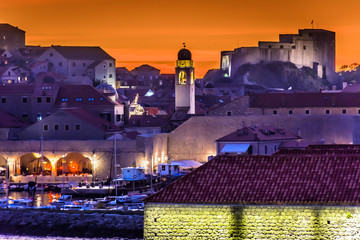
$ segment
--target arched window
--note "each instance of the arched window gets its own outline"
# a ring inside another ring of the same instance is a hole
[[[187,76],[185,72],[183,71],[182,70],[179,74],[179,84],[186,84],[187,80]]]

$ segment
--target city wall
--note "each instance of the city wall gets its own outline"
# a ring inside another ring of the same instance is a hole
[[[235,205],[170,204],[152,204],[150,203],[145,205],[144,226],[144,239],[148,240],[153,239],[268,239],[358,239],[360,235],[360,218],[359,207],[343,206],[295,206],[273,205],[257,206]]]
[[[325,143],[346,144],[360,144],[360,116],[340,115],[303,115],[305,116],[294,115],[278,116],[266,115],[259,116],[252,115],[248,116],[213,116],[193,117],[168,134],[168,154],[171,159],[178,160],[193,159],[200,162],[207,161],[208,157],[212,155],[216,156],[216,140],[245,126],[269,126],[286,129],[289,133],[298,134],[307,142],[319,143],[325,140]]]
[[[138,238],[142,238],[143,234],[143,216],[134,214],[130,215],[124,215],[116,213],[92,212],[64,212],[56,211],[34,210],[8,210],[4,209],[0,211],[0,230],[2,234],[9,233],[9,234],[49,236],[83,237],[111,237]]]

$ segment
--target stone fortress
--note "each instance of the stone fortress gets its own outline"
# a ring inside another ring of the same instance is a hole
[[[221,51],[221,59],[220,68],[225,71],[229,77],[234,75],[240,66],[247,63],[254,64],[258,63],[262,61],[267,62],[275,61],[290,62],[294,63],[299,68],[306,66],[314,69],[320,78],[326,78],[329,73],[335,71],[335,32],[319,29],[299,29],[298,34],[279,34],[279,42],[261,41],[260,40],[257,47],[243,47],[237,48],[232,51]]]

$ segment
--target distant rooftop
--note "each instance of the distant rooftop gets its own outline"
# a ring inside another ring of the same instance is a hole
[[[16,31],[20,31],[25,33],[25,31],[11,25],[6,23],[0,23],[0,32],[7,32]]]
[[[100,60],[104,59],[109,60],[114,60],[114,58],[112,57],[102,49],[100,47],[96,46],[60,46],[52,45],[54,46],[50,46],[63,56],[68,59],[77,60],[84,60],[82,59],[91,60]]]

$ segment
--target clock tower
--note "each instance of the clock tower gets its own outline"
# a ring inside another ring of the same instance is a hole
[[[183,48],[178,52],[178,60],[176,61],[175,76],[175,106],[176,110],[188,110],[188,114],[195,114],[195,94],[194,75],[194,71],[193,62],[191,58],[191,52],[185,48],[185,43]]]

